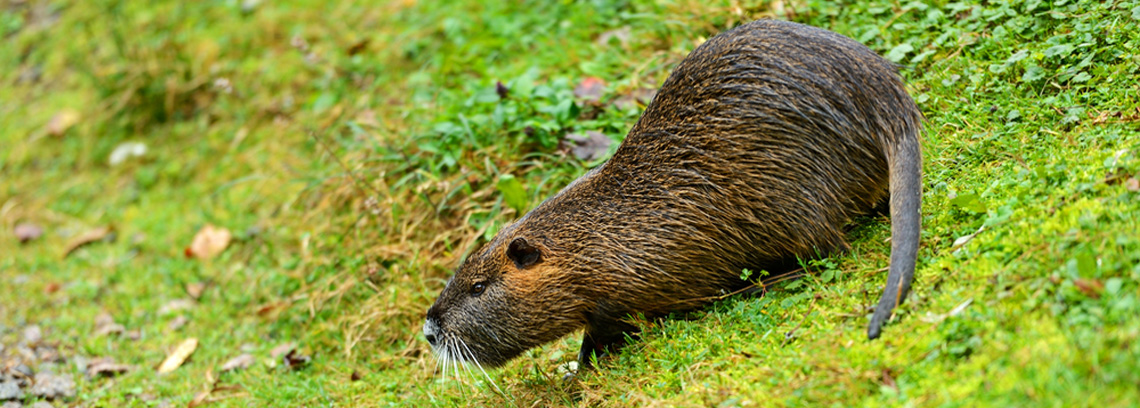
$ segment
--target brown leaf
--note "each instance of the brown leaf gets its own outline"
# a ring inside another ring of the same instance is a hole
[[[21,244],[37,239],[43,235],[43,229],[39,226],[33,223],[27,222],[17,224],[14,228],[14,234]]]
[[[196,393],[194,397],[188,404],[188,408],[194,408],[203,405],[209,402],[205,400],[211,395],[212,390],[207,390]]]
[[[898,388],[895,380],[888,369],[883,369],[881,372],[883,384],[897,391]]]
[[[570,150],[578,159],[585,161],[591,161],[602,157],[607,153],[609,148],[613,144],[612,140],[600,132],[594,131],[589,131],[585,134],[573,133],[566,136],[561,148]]]
[[[600,100],[605,88],[605,83],[602,79],[595,77],[587,77],[580,82],[573,91],[575,97],[582,99],[589,102],[597,102]]]
[[[291,304],[287,302],[273,302],[257,307],[256,313],[259,317],[272,319],[276,317],[278,313],[286,309]]]
[[[360,380],[364,377],[363,376],[359,371],[355,370],[351,373],[350,378],[350,380],[354,382]]]
[[[1103,283],[1098,280],[1094,279],[1079,278],[1074,281],[1074,285],[1083,293],[1087,296],[1094,298],[1099,298],[1104,289]]]
[[[1140,181],[1136,178],[1130,178],[1125,181],[1125,185],[1127,190],[1133,192],[1140,192]]]
[[[198,345],[198,339],[194,338],[189,338],[184,341],[175,348],[160,365],[157,370],[158,374],[168,373],[180,367],[194,352]]]
[[[125,327],[122,325],[114,322],[113,317],[108,313],[102,313],[95,318],[95,325],[94,334],[97,336],[102,336],[114,334],[115,335],[120,335],[125,331]]]
[[[113,228],[109,226],[105,226],[99,228],[93,229],[86,232],[73,239],[66,245],[63,257],[65,258],[81,247],[107,238],[112,234]]]
[[[213,383],[208,390],[198,392],[188,405],[189,408],[194,408],[198,406],[204,405],[234,397],[238,397],[244,394],[240,392],[243,389],[239,386]]]
[[[62,284],[58,282],[49,282],[44,288],[44,293],[49,295],[54,293],[58,291],[62,288]]]
[[[286,368],[297,370],[302,368],[307,365],[311,361],[311,357],[301,354],[295,348],[286,353],[282,361]]]
[[[270,354],[273,359],[276,359],[281,356],[292,351],[296,348],[296,343],[289,342],[279,345],[271,350]]]
[[[192,283],[186,284],[185,289],[188,295],[192,297],[195,300],[199,300],[207,286],[207,283],[201,282]]]
[[[371,39],[369,38],[365,38],[357,42],[348,48],[346,51],[349,56],[353,56],[367,49]]]
[[[244,353],[229,360],[222,365],[220,369],[221,372],[225,372],[245,369],[251,366],[255,360],[253,356],[247,353]]]
[[[88,363],[86,374],[90,378],[101,377],[112,377],[126,372],[130,370],[130,366],[123,364],[116,363],[111,357],[104,357],[95,359]]]
[[[67,108],[69,109],[64,109],[54,115],[46,125],[46,131],[52,136],[61,136],[68,130],[80,121],[80,115],[78,111]]]
[[[227,229],[207,224],[196,234],[190,246],[187,251],[187,254],[200,259],[209,259],[223,252],[228,246],[232,238],[232,234]]]

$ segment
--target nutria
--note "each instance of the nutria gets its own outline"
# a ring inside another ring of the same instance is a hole
[[[501,231],[488,244],[467,256],[427,314],[424,336],[445,359],[497,367],[529,349],[585,328],[578,364],[589,366],[591,356],[620,345],[635,328],[627,322],[630,315],[653,317],[696,307],[721,294],[745,288],[742,269],[775,271],[804,259],[832,255],[847,249],[843,229],[852,217],[868,213],[888,200],[892,224],[890,268],[884,292],[870,320],[868,336],[876,339],[894,307],[906,298],[915,267],[920,230],[921,156],[919,141],[922,117],[899,77],[896,66],[854,40],[829,31],[789,22],[761,20],[730,29],[699,46],[677,66],[611,159],[586,174]]]

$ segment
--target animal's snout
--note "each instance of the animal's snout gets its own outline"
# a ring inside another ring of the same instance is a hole
[[[425,320],[423,328],[423,332],[426,339],[433,347],[437,346],[438,337],[439,333],[439,326],[435,318],[429,317]]]

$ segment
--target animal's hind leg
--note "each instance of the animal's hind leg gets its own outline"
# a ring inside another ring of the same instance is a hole
[[[602,329],[589,327],[585,331],[578,356],[579,370],[588,370],[593,368],[593,360],[601,359],[610,353],[615,353],[627,343],[627,338],[636,338],[638,335],[636,327],[628,324],[618,323]]]
[[[837,239],[823,247],[817,247],[810,256],[789,257],[779,261],[769,263],[761,270],[768,271],[767,276],[759,277],[761,285],[754,285],[742,291],[744,295],[749,296],[763,293],[767,285],[798,279],[806,275],[806,267],[811,260],[816,260],[844,254],[851,248],[844,239]]]

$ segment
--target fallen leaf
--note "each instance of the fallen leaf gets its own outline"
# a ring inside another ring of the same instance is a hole
[[[199,259],[209,259],[219,254],[226,249],[232,239],[232,235],[229,230],[211,225],[207,224],[196,234],[190,246],[186,251],[187,255],[195,257]]]
[[[222,365],[220,369],[221,372],[225,372],[245,369],[251,366],[255,360],[251,354],[244,353],[229,360]]]
[[[190,283],[185,286],[185,289],[188,295],[195,300],[199,299],[206,288],[207,284],[203,282],[197,282],[193,283]]]
[[[350,380],[354,382],[360,380],[364,377],[363,376],[359,371],[355,370],[351,373],[350,378]]]
[[[271,350],[270,354],[273,359],[277,359],[279,357],[288,353],[296,348],[296,343],[289,342],[279,345]]]
[[[37,239],[43,235],[43,229],[38,225],[28,222],[27,222],[17,224],[14,228],[14,234],[21,244]]]
[[[63,257],[65,258],[81,247],[110,237],[113,231],[113,228],[109,226],[105,226],[90,230],[80,235],[66,245]]]
[[[194,301],[187,299],[175,299],[164,304],[158,311],[158,315],[166,315],[174,312],[191,309],[195,305]]]
[[[54,293],[58,291],[62,288],[62,284],[58,282],[49,282],[44,288],[44,293],[49,295]]]
[[[294,370],[300,369],[307,365],[311,361],[311,357],[301,354],[295,348],[286,353],[282,361],[286,368]]]
[[[117,335],[121,334],[125,331],[125,327],[123,325],[115,323],[112,316],[108,313],[102,313],[95,318],[95,325],[94,334],[97,336],[103,336],[112,334]]]
[[[588,131],[586,134],[574,133],[567,135],[562,144],[562,148],[570,150],[578,159],[585,161],[592,161],[602,157],[606,154],[613,141],[602,133],[595,131]]]
[[[1094,298],[1099,298],[1104,289],[1104,285],[1099,280],[1082,278],[1074,279],[1074,285],[1083,293],[1087,296]]]
[[[1126,180],[1125,185],[1127,190],[1133,192],[1140,192],[1140,181],[1136,178],[1130,178]]]
[[[242,387],[231,385],[223,385],[215,383],[208,389],[200,392],[196,394],[192,401],[188,404],[188,408],[194,408],[198,406],[220,401],[230,398],[242,396],[245,393],[241,393]]]
[[[52,363],[56,363],[64,361],[57,348],[52,346],[41,345],[36,347],[35,348],[36,356],[41,362]]]
[[[190,321],[183,315],[179,315],[173,320],[167,326],[170,331],[176,331],[186,325]]]
[[[89,378],[101,377],[111,377],[125,373],[130,370],[130,366],[123,364],[116,363],[111,357],[104,357],[95,359],[88,363],[86,373]]]
[[[179,368],[196,349],[198,345],[198,339],[194,338],[188,338],[176,347],[174,351],[161,363],[157,370],[159,374],[167,373]]]
[[[273,302],[268,304],[262,305],[257,308],[256,313],[259,317],[272,319],[276,317],[279,313],[287,308],[291,304],[287,302]]]
[[[366,50],[371,40],[370,38],[364,38],[349,47],[346,51],[349,56],[353,56],[360,53],[365,50]]]
[[[68,108],[60,111],[53,116],[46,125],[46,129],[49,134],[56,137],[61,136],[72,127],[79,122],[80,118],[79,112],[73,109]]]
[[[207,403],[206,399],[211,395],[212,390],[205,390],[207,391],[202,391],[196,394],[192,400],[188,404],[188,408],[194,408]]]
[[[886,386],[896,390],[898,389],[897,384],[889,370],[883,369],[881,372],[883,384]]]
[[[578,84],[573,91],[575,97],[591,102],[597,102],[600,100],[605,88],[605,83],[602,79],[595,77],[587,77]]]

